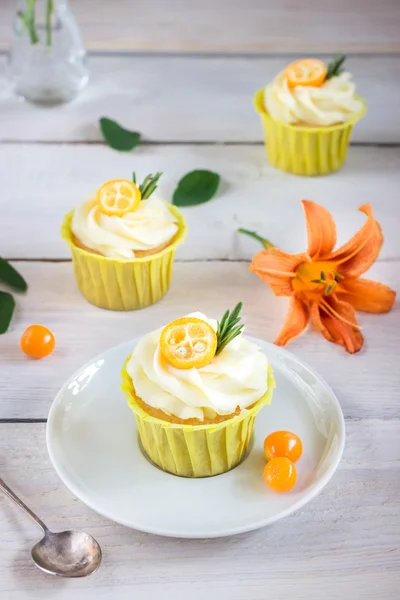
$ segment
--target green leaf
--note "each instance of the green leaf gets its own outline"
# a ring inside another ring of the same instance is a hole
[[[216,173],[206,170],[195,170],[186,174],[179,182],[173,194],[173,204],[179,206],[189,206],[201,204],[210,200],[215,194],[218,188],[220,181],[220,176]]]
[[[6,292],[0,291],[0,334],[4,334],[8,329],[14,312],[15,306],[15,302],[13,297],[10,293]]]
[[[330,79],[333,77],[340,75],[344,70],[342,66],[346,59],[346,55],[337,55],[330,61],[328,65],[327,70],[326,80]]]
[[[101,131],[105,140],[110,147],[118,151],[129,151],[140,144],[141,137],[140,133],[127,130],[122,127],[116,122],[103,116],[99,121]]]
[[[14,267],[5,260],[0,257],[0,281],[19,291],[24,292],[27,290],[27,284],[23,277],[18,273]]]

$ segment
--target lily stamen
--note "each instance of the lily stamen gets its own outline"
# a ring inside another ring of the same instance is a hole
[[[349,321],[342,316],[336,311],[323,299],[321,299],[320,305],[322,310],[323,310],[328,314],[331,316],[336,318],[344,323],[345,323],[359,330],[363,329],[357,324],[357,323]]]

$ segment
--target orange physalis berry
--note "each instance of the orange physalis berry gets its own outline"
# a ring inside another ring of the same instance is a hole
[[[162,332],[160,338],[160,347],[162,355],[175,367],[181,369],[199,368],[209,364],[215,355],[217,344],[217,335],[213,328],[206,322],[200,319],[192,317],[185,317],[174,321],[165,327]]]
[[[31,325],[24,332],[20,340],[20,347],[23,352],[31,358],[40,359],[45,357],[51,354],[55,348],[55,338],[52,332],[47,328],[41,325]]]
[[[297,477],[296,469],[294,463],[286,457],[277,457],[271,459],[264,468],[264,477],[265,481],[270,488],[275,491],[281,493],[289,492],[295,486]]]
[[[122,179],[118,179],[114,180],[111,180],[102,185],[97,192],[97,198],[102,212],[110,216],[122,216],[128,212],[132,212],[139,206],[141,199],[141,193],[139,189],[133,181]]]
[[[302,443],[299,437],[294,433],[287,431],[275,431],[266,437],[264,443],[264,452],[266,460],[269,461],[273,458],[278,457],[286,457],[295,462],[301,457],[303,448],[302,447]]]
[[[289,87],[302,86],[320,87],[326,78],[327,70],[326,64],[317,59],[302,59],[292,63],[286,68],[285,73]]]

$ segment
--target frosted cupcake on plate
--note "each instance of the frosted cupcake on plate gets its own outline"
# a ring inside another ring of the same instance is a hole
[[[118,179],[106,182],[87,200],[65,216],[62,228],[62,238],[67,242],[71,249],[75,275],[79,289],[88,301],[97,306],[113,310],[131,310],[143,308],[160,300],[169,288],[175,251],[178,245],[183,242],[186,234],[186,221],[177,208],[168,204],[154,194],[160,174],[146,176],[141,185],[136,185],[135,173],[132,180]]]
[[[330,173],[340,168],[345,160],[353,126],[366,112],[365,102],[356,94],[356,88],[350,73],[343,69],[344,55],[333,59],[328,65],[317,59],[301,59],[289,65],[281,72],[263,89],[257,91],[254,98],[255,107],[261,115],[268,159],[275,166],[287,172],[302,175],[318,175]]]
[[[239,315],[241,308],[240,302],[231,313],[227,310],[220,322],[207,318],[203,313],[195,313],[177,320],[144,336],[127,359],[122,370],[122,389],[135,416],[143,449],[154,463],[167,472],[186,477],[203,477],[221,474],[236,466],[245,455],[252,435],[255,417],[265,405],[270,404],[275,383],[272,369],[266,356],[257,345],[244,337]]]

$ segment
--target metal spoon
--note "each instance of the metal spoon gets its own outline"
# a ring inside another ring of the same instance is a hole
[[[31,517],[43,530],[44,536],[32,549],[31,555],[36,565],[43,571],[50,574],[66,577],[83,577],[94,573],[100,565],[102,557],[101,549],[98,543],[91,535],[79,530],[69,530],[56,533],[51,532],[46,526],[15,494],[0,477],[0,489]]]

